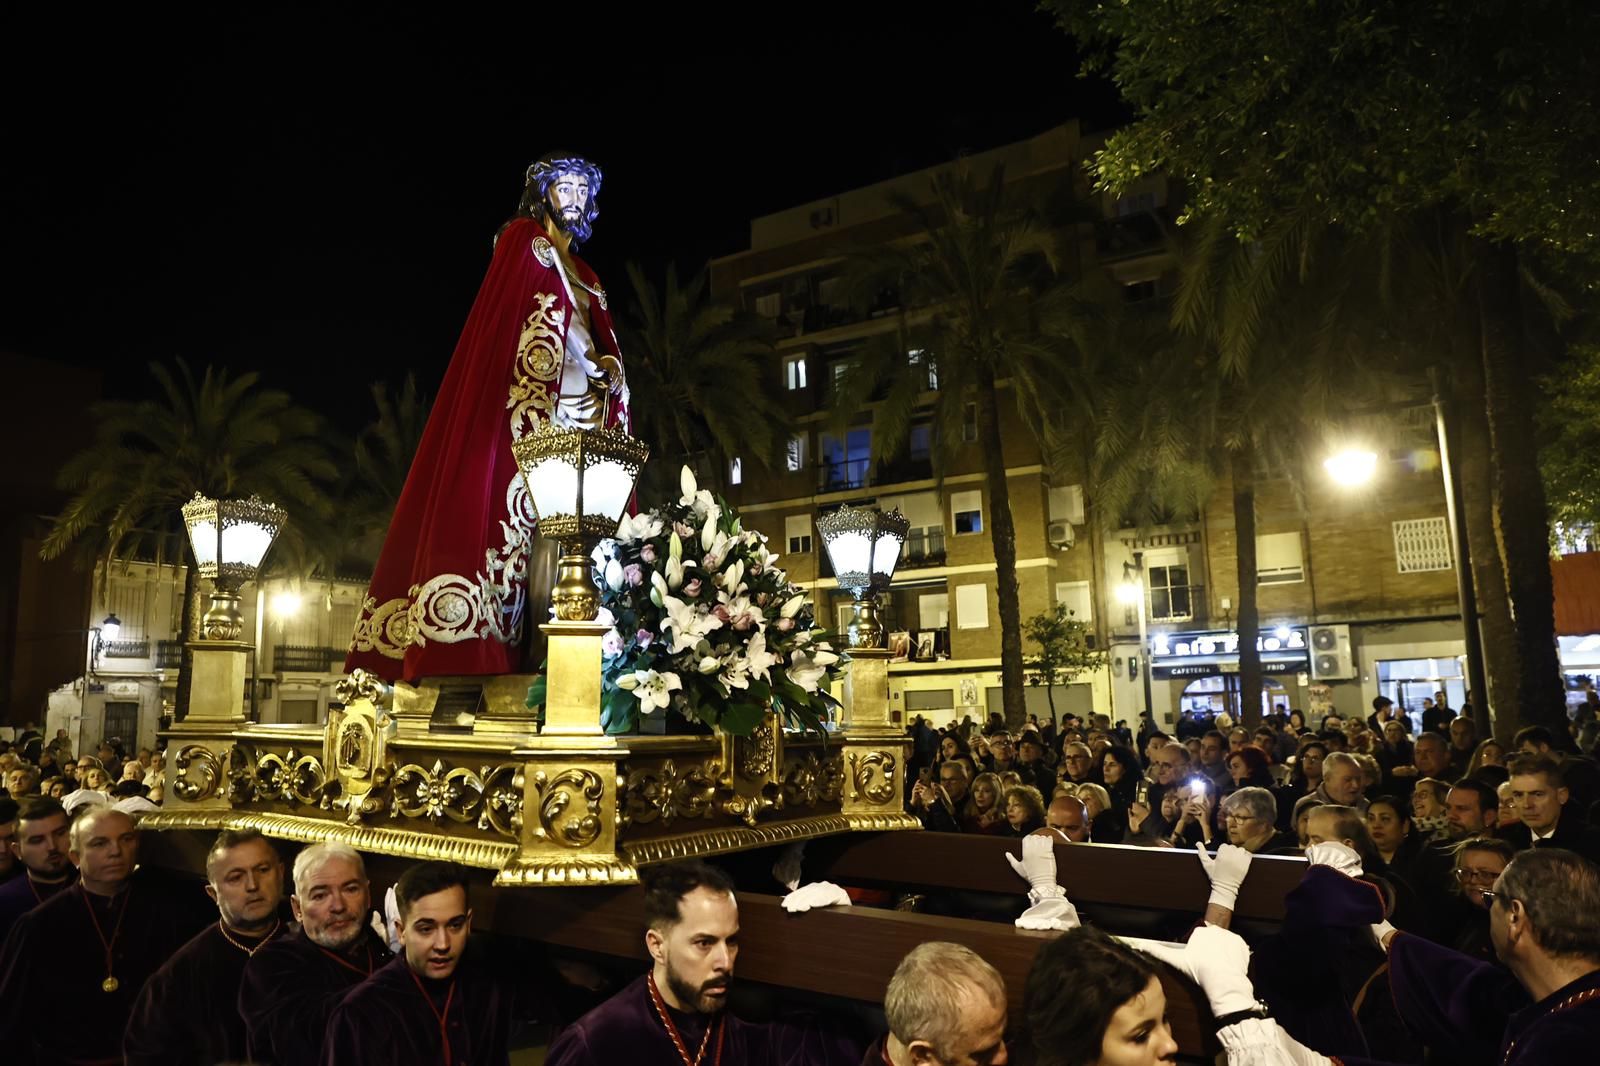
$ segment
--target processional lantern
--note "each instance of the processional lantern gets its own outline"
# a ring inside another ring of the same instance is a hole
[[[201,622],[201,632],[206,640],[237,641],[244,630],[239,607],[239,591],[243,584],[257,578],[263,558],[288,519],[285,510],[254,495],[246,499],[213,500],[197,492],[194,498],[181,509],[200,577],[213,581],[211,603]]]
[[[632,496],[635,480],[648,455],[648,447],[619,428],[586,429],[558,428],[547,422],[534,432],[512,441],[512,450],[533,503],[541,535],[561,542],[561,553],[552,599],[557,621],[590,621],[598,617],[598,591],[591,572],[590,553],[600,540],[613,536]]]
[[[846,506],[817,519],[817,528],[823,540],[839,586],[850,591],[854,598],[852,619],[847,632],[849,646],[853,648],[878,648],[884,644],[884,632],[878,613],[878,595],[890,587],[903,544],[909,531],[909,521],[897,508],[885,513],[878,509]]]

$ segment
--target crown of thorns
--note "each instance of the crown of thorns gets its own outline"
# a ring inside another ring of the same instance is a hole
[[[561,156],[553,155],[541,158],[530,165],[526,172],[526,184],[531,185],[538,184],[542,187],[548,187],[549,182],[562,173],[582,173],[590,179],[590,199],[597,197],[602,177],[602,171],[596,164],[580,156]]]

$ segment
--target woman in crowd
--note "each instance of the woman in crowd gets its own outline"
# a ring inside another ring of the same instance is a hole
[[[1449,786],[1435,778],[1422,778],[1415,783],[1411,799],[1411,807],[1415,831],[1426,838],[1445,828],[1447,820],[1446,796]]]
[[[943,761],[970,755],[970,751],[966,742],[957,731],[952,730],[944,735],[940,742],[940,757]]]
[[[1404,802],[1392,796],[1384,795],[1370,801],[1366,817],[1368,830],[1374,845],[1387,867],[1414,887],[1418,885],[1419,864],[1424,858],[1424,840],[1421,834],[1414,831],[1413,820]]]
[[[1400,719],[1392,719],[1383,724],[1382,741],[1373,753],[1383,772],[1386,783],[1392,780],[1392,770],[1398,766],[1411,766],[1413,758],[1413,745]]]
[[[1229,794],[1219,805],[1221,820],[1228,842],[1254,853],[1267,852],[1291,853],[1297,846],[1297,841],[1289,834],[1277,829],[1277,799],[1270,790],[1257,787],[1246,787]]]
[[[1514,848],[1505,841],[1492,838],[1467,839],[1455,849],[1453,877],[1459,900],[1458,920],[1455,925],[1458,933],[1453,945],[1458,951],[1485,962],[1495,962],[1496,958],[1489,932],[1489,903],[1484,893],[1491,893],[1497,880],[1514,857]]]
[[[1226,765],[1233,782],[1229,792],[1245,787],[1258,787],[1272,789],[1275,783],[1271,771],[1269,759],[1265,753],[1253,746],[1246,746],[1228,755]]]
[[[1121,843],[1125,821],[1122,813],[1114,809],[1108,792],[1104,786],[1093,782],[1085,782],[1080,784],[1059,786],[1057,790],[1058,795],[1064,789],[1083,803],[1090,823],[1090,840],[1103,843]]]
[[[979,773],[973,782],[962,818],[963,831],[985,834],[997,834],[1003,832],[1006,826],[1004,807],[1001,801],[1001,786],[998,776],[991,772]]]
[[[1137,785],[1143,776],[1143,770],[1137,757],[1131,749],[1120,745],[1114,745],[1105,752],[1100,763],[1100,779],[1110,796],[1112,808],[1120,813],[1126,813],[1134,799]]]
[[[1352,755],[1360,767],[1363,794],[1366,798],[1370,799],[1380,794],[1380,789],[1383,778],[1383,772],[1381,766],[1372,754],[1357,753]]]
[[[1292,796],[1296,798],[1316,792],[1322,783],[1322,764],[1328,752],[1327,744],[1319,739],[1302,742],[1296,757],[1294,771],[1291,776],[1290,789]]]
[[[1017,785],[1004,790],[1005,803],[1004,810],[1006,826],[999,835],[1010,837],[1024,837],[1045,825],[1045,805],[1039,790],[1030,785]]]
[[[1475,749],[1469,761],[1466,776],[1471,777],[1477,775],[1479,770],[1486,766],[1504,767],[1506,762],[1506,754],[1504,748],[1495,740],[1491,738],[1480,742]]]
[[[1306,733],[1308,729],[1303,712],[1297,709],[1291,711],[1288,717],[1287,730],[1297,737]]]

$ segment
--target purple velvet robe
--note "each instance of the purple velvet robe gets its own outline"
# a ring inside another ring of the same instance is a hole
[[[228,940],[215,921],[178,950],[147,982],[134,1007],[122,1042],[126,1066],[213,1066],[217,1063],[244,1061],[247,1055],[245,1026],[238,1009],[239,990],[249,953]],[[230,930],[228,936],[250,948],[263,943],[265,937],[250,938]],[[270,935],[273,939],[286,933],[282,924]]]
[[[43,902],[74,884],[77,878],[76,869],[69,866],[67,880],[57,883],[45,883],[35,882],[24,873],[0,885],[0,947],[4,944],[11,929],[18,919]]]
[[[300,931],[269,944],[246,962],[239,989],[238,1012],[245,1022],[249,1060],[266,1066],[313,1066],[321,1062],[329,1017],[350,990],[371,975],[363,971],[369,958],[374,972],[392,957],[386,944],[369,928],[364,931],[364,951],[357,950],[357,971],[342,965]]]
[[[438,1066],[448,1061],[451,1066],[508,1066],[511,1000],[502,985],[464,959],[453,976],[453,992],[446,983],[422,978],[420,989],[404,956],[399,956],[352,989],[334,1011],[329,1022],[322,1062],[330,1066],[346,1066],[353,1063],[380,1063],[384,1066]],[[450,1051],[447,1061],[438,1019],[449,1001],[445,1019]]]

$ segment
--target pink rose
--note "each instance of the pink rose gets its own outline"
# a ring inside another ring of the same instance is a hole
[[[646,629],[640,628],[636,634],[636,643],[641,646],[646,646],[652,642],[653,638],[653,633]]]
[[[651,564],[655,563],[657,555],[653,544],[647,543],[641,549],[640,556],[644,563]]]
[[[624,567],[624,577],[627,583],[632,586],[638,586],[642,584],[644,580],[642,570],[639,564],[629,564]]]
[[[786,632],[792,630],[795,624],[794,619],[786,617],[780,617],[775,623],[776,627],[781,631]]]
[[[686,523],[680,521],[673,524],[673,530],[677,533],[680,538],[689,538],[695,536],[696,532],[693,527]]]
[[[702,588],[702,580],[699,578],[693,578],[683,585],[682,590],[685,596],[692,599],[698,596]]]
[[[752,619],[749,613],[743,613],[736,622],[733,623],[733,628],[737,631],[747,631],[751,628]]]
[[[719,604],[712,610],[712,614],[718,618],[724,623],[730,622],[730,615],[726,606],[722,604]]]

